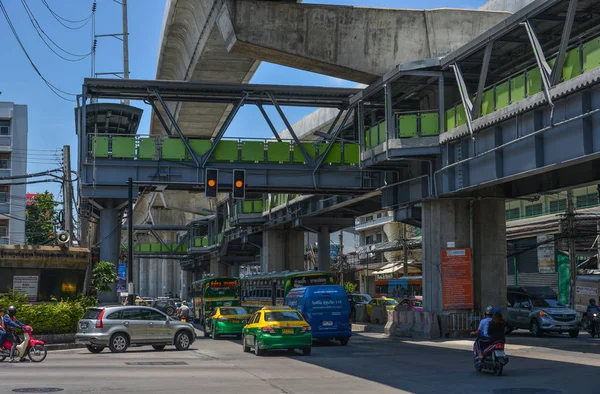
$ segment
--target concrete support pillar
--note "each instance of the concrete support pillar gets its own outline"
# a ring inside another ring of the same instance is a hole
[[[210,263],[210,273],[214,275],[215,277],[220,276],[228,276],[229,274],[229,266],[226,264],[217,261],[217,260],[216,256],[211,256]]]
[[[135,257],[133,259],[133,278],[134,288],[136,292],[136,294],[140,295],[140,285],[141,281],[140,280],[141,276],[140,267],[140,259]]]
[[[147,296],[148,292],[148,267],[149,261],[146,259],[138,258],[139,264],[140,275],[139,284],[136,285],[136,288],[141,296]]]
[[[329,271],[331,263],[330,242],[330,236],[328,227],[320,227],[318,235],[318,271]]]
[[[443,310],[442,295],[441,260],[441,249],[448,249],[448,242],[454,242],[456,248],[472,248],[475,310],[480,312],[488,305],[505,309],[506,303],[506,236],[504,200],[500,199],[478,201],[453,199],[454,200],[436,200],[424,201],[422,209],[423,221],[422,233],[423,237],[423,288],[424,310],[441,314]]]
[[[110,262],[114,264],[116,273],[119,261],[119,248],[120,232],[119,211],[115,207],[115,202],[110,200],[105,203],[105,209],[100,210],[99,239],[98,245],[100,250],[100,260]],[[112,284],[110,293],[99,293],[98,298],[101,303],[112,303],[117,302],[116,284]]]
[[[304,266],[304,239],[303,232],[295,231],[263,231],[263,246],[261,252],[261,268],[262,272],[274,272],[303,270]]]

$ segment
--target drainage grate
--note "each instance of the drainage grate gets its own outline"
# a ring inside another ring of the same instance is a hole
[[[129,365],[134,365],[138,366],[143,365],[162,365],[160,366],[169,365],[189,365],[185,362],[127,362],[124,364]]]
[[[492,390],[492,393],[497,394],[560,394],[563,392],[559,390],[540,388],[504,388],[502,389],[496,389]]]
[[[57,392],[64,391],[64,389],[60,388],[21,388],[19,389],[13,389],[12,392],[21,393],[44,393]]]

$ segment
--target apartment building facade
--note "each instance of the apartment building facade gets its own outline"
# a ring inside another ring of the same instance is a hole
[[[0,102],[0,177],[27,174],[27,146],[28,124],[28,109],[26,105],[20,105],[9,102]],[[0,244],[22,245],[25,241],[25,229],[26,185],[3,185],[0,181]]]

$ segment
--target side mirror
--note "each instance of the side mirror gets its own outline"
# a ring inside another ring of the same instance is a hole
[[[531,309],[531,305],[528,303],[524,303],[523,302],[522,307],[526,309]]]

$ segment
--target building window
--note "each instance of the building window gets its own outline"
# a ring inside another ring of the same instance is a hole
[[[8,237],[8,226],[0,226],[0,238],[3,238]]]
[[[555,213],[562,212],[566,211],[566,199],[562,199],[558,200],[552,200],[549,205],[550,213]]]
[[[367,236],[365,242],[366,245],[370,245],[373,244],[373,236],[369,235],[371,236]]]
[[[525,216],[528,216],[526,217],[541,215],[543,212],[543,205],[540,203],[536,204],[533,204],[525,207]]]
[[[599,200],[598,193],[589,193],[591,194],[581,195],[576,197],[576,206],[577,208],[581,208],[595,206],[599,204]]]
[[[376,243],[381,243],[382,241],[382,233],[377,233],[376,236]]]
[[[0,120],[0,136],[6,136],[10,135],[10,122],[6,120]]]
[[[10,153],[0,153],[0,169],[10,169]]]
[[[506,211],[506,220],[511,220],[518,219],[520,215],[520,208],[518,207],[514,208],[508,209]]]
[[[0,186],[0,204],[4,203],[8,203],[10,199],[9,194],[9,187],[7,186]]]

